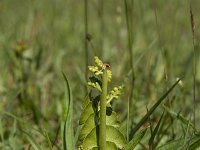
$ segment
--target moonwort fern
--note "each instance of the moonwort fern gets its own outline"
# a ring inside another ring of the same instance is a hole
[[[111,67],[107,64],[105,64],[97,57],[94,58],[95,64],[96,65],[88,67],[90,72],[92,72],[92,76],[89,79],[88,85],[92,88],[88,95],[86,97],[83,103],[83,110],[78,124],[82,127],[79,134],[78,143],[78,150],[116,150],[120,149],[127,150],[133,150],[138,144],[144,136],[147,129],[142,130],[136,134],[136,133],[141,127],[144,123],[148,121],[149,118],[152,114],[179,82],[181,79],[175,82],[168,91],[166,91],[150,109],[147,114],[143,117],[141,119],[135,126],[135,127],[131,129],[130,136],[131,134],[131,140],[127,142],[125,139],[123,134],[119,131],[120,122],[118,121],[116,112],[113,111],[112,107],[111,102],[119,97],[122,93],[124,86],[115,87],[109,92],[107,92],[109,81],[110,83],[112,78],[112,74],[109,68]]]
[[[83,110],[80,119],[79,123],[82,127],[79,136],[79,142],[78,140],[79,149],[88,150],[114,150],[121,149],[125,146],[126,142],[123,134],[119,130],[119,126],[120,124],[117,118],[117,114],[112,109],[110,102],[118,98],[121,94],[124,86],[119,86],[114,88],[109,92],[107,92],[108,83],[111,82],[112,74],[108,67],[111,67],[107,64],[105,64],[97,57],[94,58],[95,64],[96,65],[87,67],[92,73],[92,77],[89,78],[88,86],[92,88],[91,92],[87,95],[84,101],[83,106]]]

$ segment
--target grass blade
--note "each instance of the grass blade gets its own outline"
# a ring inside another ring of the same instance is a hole
[[[154,139],[157,133],[162,121],[164,114],[164,112],[163,112],[159,120],[159,121],[156,126],[153,132],[149,141],[149,147],[150,145],[151,149],[154,149],[154,145],[153,141],[154,143]]]
[[[199,135],[195,135],[195,136],[191,138],[187,138],[186,143],[187,145],[188,143],[188,148],[183,148],[183,144],[185,143],[185,138],[183,138],[176,140],[171,141],[157,148],[156,150],[173,150],[171,149],[181,150],[185,149],[194,150],[198,149],[200,146],[200,139]]]
[[[128,68],[129,67],[131,71],[130,90],[129,98],[130,98],[129,102],[130,107],[129,112],[131,118],[133,115],[133,92],[135,80],[135,75],[133,61],[133,50],[132,52],[133,46],[133,17],[132,19],[133,15],[133,8],[134,0],[124,0],[125,12],[126,21],[128,41],[128,48],[129,60],[129,64]],[[129,124],[128,125],[129,127]]]
[[[195,132],[196,130],[193,124],[183,116],[179,113],[177,113],[171,110],[166,106],[163,105],[163,107],[166,111],[171,117],[176,118],[180,121],[185,125],[188,126],[188,122],[189,124],[189,125]]]
[[[145,134],[147,130],[148,129],[145,129],[143,130],[136,135],[124,148],[124,150],[133,150],[141,140]]]
[[[182,146],[184,142],[184,139],[178,139],[180,140],[175,140],[168,142],[168,143],[161,146],[156,149],[157,150],[170,150],[174,149],[178,150],[182,150]]]
[[[49,149],[49,150],[53,150],[53,148],[51,140],[47,131],[45,129],[44,134],[44,135],[48,143]]]
[[[62,135],[63,145],[63,149],[66,150],[74,150],[74,137],[73,132],[74,134],[73,129],[73,115],[72,117],[73,111],[73,104],[72,100],[70,87],[67,78],[63,72],[63,76],[65,80],[67,86],[67,90],[65,91],[67,91],[66,104],[65,102],[66,106],[64,108],[65,113],[64,116],[63,128],[62,132],[63,136]]]
[[[32,146],[34,150],[42,150],[42,148],[40,146],[30,134],[23,130],[21,131],[26,135],[28,140]]]
[[[176,81],[168,91],[164,93],[161,97],[151,108],[147,113],[140,121],[135,127],[135,128],[132,129],[130,133],[130,137],[132,138],[138,129],[147,121],[148,121],[148,119],[150,116],[156,109],[167,96],[175,87],[179,82],[181,79],[180,77],[180,79]]]
[[[190,148],[189,146],[190,150],[195,150],[200,147],[200,138],[198,138],[198,139],[191,143]]]

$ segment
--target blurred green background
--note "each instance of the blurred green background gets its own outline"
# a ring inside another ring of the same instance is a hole
[[[55,139],[60,125],[60,121],[63,115],[63,102],[65,98],[65,86],[62,72],[64,72],[68,78],[72,91],[74,103],[74,126],[76,130],[81,109],[81,104],[86,94],[85,87],[87,82],[85,78],[86,68],[85,42],[88,42],[88,62],[91,64],[95,55],[111,65],[113,76],[111,87],[125,82],[125,94],[116,103],[115,108],[119,114],[119,118],[123,119],[127,113],[127,102],[129,97],[130,81],[130,68],[129,64],[130,56],[128,49],[128,33],[126,23],[126,18],[124,0],[111,0],[107,1],[95,0],[88,1],[88,15],[87,19],[88,23],[88,33],[91,37],[90,42],[85,39],[85,9],[83,0],[1,0],[0,3],[0,149],[26,149],[30,146],[22,130],[30,131],[37,142],[42,144],[44,148],[48,147],[44,137],[40,135],[39,130],[47,131],[51,140]],[[133,91],[134,116],[134,120],[137,121],[146,113],[146,106],[150,107],[161,95],[165,91],[175,82],[177,78],[184,76],[182,82],[169,97],[171,101],[171,107],[176,113],[180,112],[188,119],[192,118],[193,106],[192,100],[193,100],[193,40],[190,18],[190,5],[189,1],[179,0],[170,0],[166,1],[160,0],[147,1],[133,0],[132,11],[131,17],[133,21],[132,27],[133,41],[132,55],[135,74],[135,83]],[[192,0],[191,5],[194,14],[195,22],[195,40],[196,72],[196,115],[197,129],[200,121],[199,111],[200,89],[200,61],[199,57],[200,21],[200,0]],[[180,137],[179,131],[180,125],[178,122],[173,124],[175,129],[174,133],[175,137]],[[60,133],[56,141],[57,147],[61,147]],[[155,112],[155,119],[161,115],[162,108]]]

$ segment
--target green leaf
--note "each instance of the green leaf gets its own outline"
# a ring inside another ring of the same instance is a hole
[[[132,138],[132,139],[124,148],[124,150],[133,150],[141,140],[145,134],[147,130],[148,129],[143,129],[145,130],[142,130]]]
[[[87,106],[84,108],[79,121],[79,125],[80,125],[84,124],[91,114],[93,114],[93,111],[92,102],[89,102]]]
[[[62,124],[62,133],[63,149],[66,150],[74,150],[74,137],[73,132],[74,134],[73,129],[73,105],[69,83],[64,73],[63,72],[63,76],[65,80],[67,87],[67,91],[66,89],[67,93],[66,102],[66,107],[63,108],[67,110],[63,110],[67,112],[66,113],[64,117],[64,122]]]
[[[157,108],[161,103],[167,96],[175,87],[179,82],[181,79],[181,78],[175,82],[168,91],[164,93],[161,97],[151,108],[147,113],[139,122],[135,127],[135,128],[132,129],[130,133],[130,137],[133,137],[137,130],[147,121],[148,121],[148,120],[151,115]]]
[[[93,114],[91,114],[85,122],[79,134],[79,142],[82,141],[83,141],[83,140],[92,130],[93,129],[95,128],[94,116],[94,112]],[[106,116],[106,124],[117,128],[119,127],[119,121],[117,120],[117,116],[115,112],[113,110],[112,113],[110,116]]]
[[[112,142],[108,142],[107,140],[106,144],[107,150],[117,150],[117,149],[116,145]],[[94,148],[91,149],[93,150],[98,150],[98,147],[94,147]]]
[[[83,106],[84,108],[80,118],[79,124],[83,126],[82,127],[79,134],[78,142],[79,148],[80,146],[82,147],[89,150],[92,149],[97,149],[98,145],[97,139],[99,130],[98,121],[95,124],[96,116],[98,120],[98,118],[99,110],[96,114],[95,112],[94,114],[93,103],[97,102],[95,98],[91,101],[86,99],[83,104]],[[117,148],[123,148],[126,142],[124,137],[122,133],[119,130],[119,121],[118,121],[116,112],[115,112],[108,108],[106,118],[106,140],[107,144],[106,146],[108,150],[117,150]],[[98,107],[98,105],[95,106]],[[87,103],[87,107],[86,105]]]
[[[88,95],[87,95],[84,100],[83,103],[83,108],[84,110],[89,103],[90,103],[90,99]]]
[[[107,150],[117,150],[116,147],[120,148],[121,150],[124,147],[126,142],[124,137],[122,133],[117,129],[112,126],[106,126],[106,140],[107,142],[111,142],[115,144],[117,146],[111,146],[116,149],[109,149],[107,146]],[[83,149],[88,149],[88,150],[92,149],[96,147],[98,147],[96,135],[96,129],[98,128],[94,128],[86,137],[83,142],[82,147],[83,145]]]
[[[93,115],[92,113],[86,121],[81,130],[79,134],[79,141],[83,141],[86,136],[91,132],[93,128],[95,128],[94,116],[94,112]]]

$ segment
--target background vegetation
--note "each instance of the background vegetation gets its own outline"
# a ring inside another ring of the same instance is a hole
[[[166,105],[171,110],[165,113],[165,122],[163,124],[163,131],[158,132],[163,136],[158,136],[155,141],[160,145],[182,137],[191,138],[195,130],[189,124],[195,122],[195,127],[198,132],[200,120],[199,112],[200,88],[200,61],[199,56],[200,52],[199,48],[200,30],[200,0],[194,0],[190,1],[182,0],[172,0],[164,1],[156,0],[148,1],[132,0],[134,1],[112,0],[107,1],[93,0],[88,1],[74,0],[18,0],[14,1],[8,0],[1,0],[0,3],[0,149],[8,150],[13,149],[27,149],[31,148],[30,141],[39,143],[43,149],[49,149],[49,145],[53,145],[53,149],[58,149],[62,147],[62,143],[60,130],[61,126],[61,122],[65,112],[65,85],[62,72],[66,73],[72,92],[74,105],[74,125],[76,140],[78,135],[78,120],[80,116],[82,102],[86,94],[86,87],[87,65],[93,61],[93,56],[97,55],[103,60],[111,65],[111,69],[113,73],[113,86],[125,83],[125,91],[121,98],[113,104],[116,111],[119,115],[119,119],[122,123],[122,132],[126,134],[126,121],[129,105],[131,110],[130,113],[133,126],[145,115],[147,111],[174,82],[180,77],[184,76],[182,81],[167,98]],[[160,106],[154,113],[149,122],[155,127],[164,110],[164,106]],[[148,149],[148,142],[150,134],[148,132],[138,148]],[[192,10],[195,22],[194,41],[191,25],[190,7]],[[196,68],[195,83],[194,81],[194,55],[195,57]],[[180,118],[180,115],[190,122],[183,123]],[[194,97],[194,84],[196,89],[195,102],[193,101]],[[194,108],[196,116],[194,120]]]

